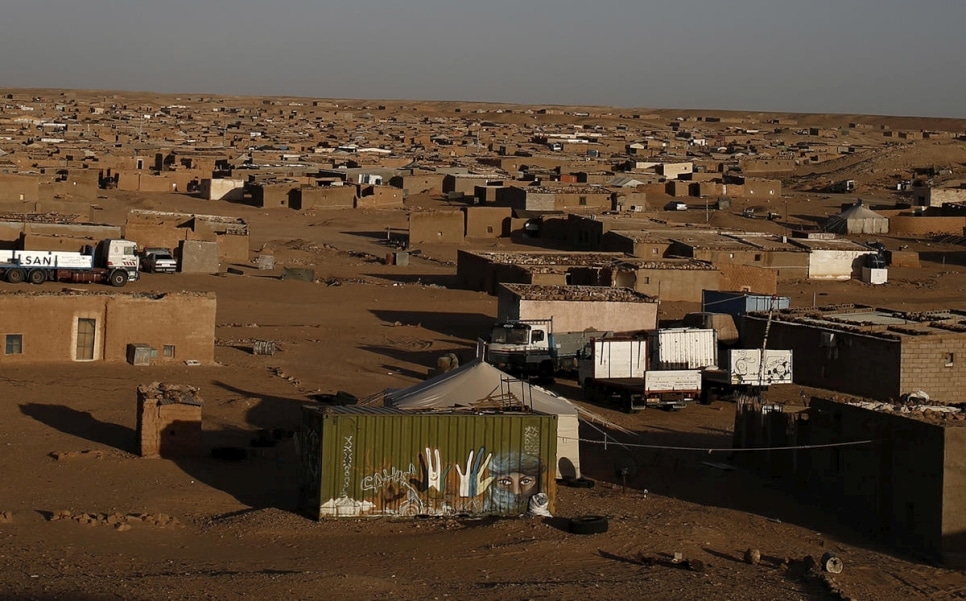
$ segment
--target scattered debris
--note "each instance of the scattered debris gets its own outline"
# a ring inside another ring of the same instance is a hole
[[[85,450],[81,451],[56,451],[49,453],[49,456],[59,461],[81,457],[88,457],[98,459],[102,459],[105,455],[104,451],[96,450]]]
[[[88,512],[74,513],[68,510],[58,510],[52,512],[47,521],[62,521],[71,520],[80,524],[92,526],[103,525],[111,526],[120,531],[126,531],[131,529],[131,524],[144,524],[162,528],[177,527],[183,527],[182,523],[176,518],[163,513],[156,514],[140,513],[130,513],[126,514],[116,513],[109,514]]]

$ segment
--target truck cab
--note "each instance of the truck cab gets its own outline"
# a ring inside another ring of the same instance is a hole
[[[490,341],[487,347],[486,361],[498,368],[507,371],[523,372],[530,371],[545,361],[551,362],[551,341],[552,337],[548,324],[517,321],[511,321],[496,324],[491,331]]]
[[[110,270],[121,269],[127,272],[129,281],[135,281],[139,279],[139,272],[140,262],[138,254],[137,243],[133,241],[120,239],[107,239],[98,243],[93,252],[95,266],[102,267]]]

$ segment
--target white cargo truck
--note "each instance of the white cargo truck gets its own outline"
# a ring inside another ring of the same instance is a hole
[[[605,338],[594,340],[585,346],[579,360],[578,381],[584,392],[586,399],[593,402],[616,404],[629,413],[634,413],[648,407],[656,407],[668,409],[680,409],[699,398],[701,394],[701,371],[697,369],[681,369],[657,370],[648,368],[648,341],[642,338]]]
[[[0,278],[10,283],[28,282],[34,284],[41,284],[47,281],[54,281],[74,283],[93,282],[102,282],[117,287],[138,279],[139,262],[136,243],[128,240],[104,240],[83,252],[42,251],[30,250],[0,250]]]
[[[491,332],[489,341],[484,345],[484,360],[497,368],[510,373],[526,375],[538,375],[541,379],[550,380],[559,371],[576,371],[578,367],[577,355],[589,341],[607,333],[598,331],[574,332],[554,334],[552,320],[545,320],[518,320],[499,323],[494,326]]]

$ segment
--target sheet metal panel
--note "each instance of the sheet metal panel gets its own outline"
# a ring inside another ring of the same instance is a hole
[[[643,378],[647,367],[647,344],[645,340],[605,340],[594,340],[592,348],[592,361],[588,365],[593,366],[591,375],[594,379],[613,378]]]
[[[552,512],[555,498],[554,464],[557,452],[557,415],[517,414],[455,414],[395,412],[357,408],[305,409],[298,439],[300,462],[300,504],[304,512],[315,519],[326,517],[445,515],[516,515],[527,512],[530,497],[540,491],[548,495]]]
[[[668,328],[652,331],[649,336],[649,344],[651,351],[651,358],[650,369],[655,370],[677,369],[681,370],[698,369],[717,366],[717,346],[716,335],[713,329]]]

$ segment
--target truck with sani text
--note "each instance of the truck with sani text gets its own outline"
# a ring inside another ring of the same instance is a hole
[[[120,287],[138,279],[139,261],[136,242],[126,240],[103,240],[93,247],[89,247],[82,252],[43,251],[31,250],[0,250],[0,278],[10,283],[28,282],[34,284],[41,284],[47,281],[75,283],[96,282],[107,283],[116,287]]]

